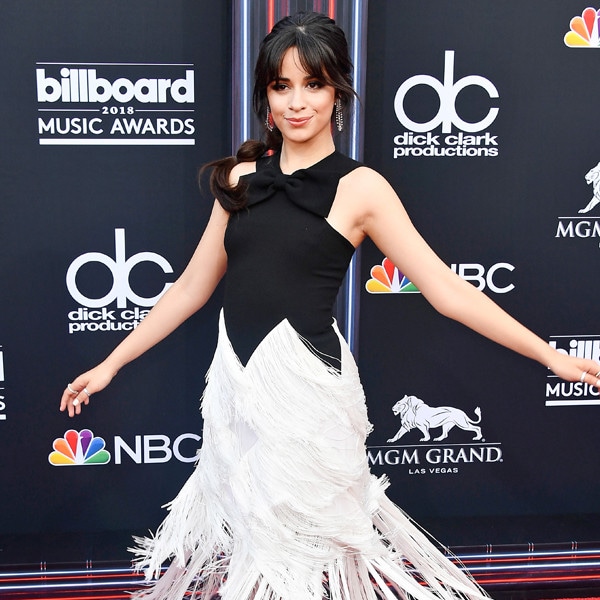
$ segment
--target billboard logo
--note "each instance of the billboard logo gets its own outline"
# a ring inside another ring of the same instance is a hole
[[[127,103],[133,100],[142,103],[165,103],[172,99],[178,103],[194,103],[194,70],[186,70],[184,79],[178,79],[172,82],[171,79],[159,79],[141,78],[134,82],[127,78],[121,77],[112,82],[104,78],[98,78],[96,69],[71,69],[64,66],[60,71],[60,80],[47,76],[44,68],[36,69],[37,96],[38,102],[91,103],[106,103],[112,100],[121,103]]]
[[[40,145],[195,145],[195,123],[194,119],[195,85],[193,64],[103,63],[62,63],[40,62],[35,66],[36,92],[38,106],[37,130]]]
[[[488,269],[478,263],[451,264],[450,268],[462,278],[474,284],[479,290],[488,289],[495,293],[501,294],[510,292],[515,289],[514,284],[506,282],[505,278],[501,281],[496,279],[499,271],[513,272],[515,267],[509,263],[501,262],[493,265]],[[371,277],[365,284],[366,291],[372,294],[381,294],[396,293],[400,294],[413,293],[420,293],[419,289],[386,257],[380,265],[375,265],[370,272]]]
[[[561,379],[548,370],[545,394],[546,399],[545,406],[579,406],[600,405],[600,392],[595,386],[580,382],[568,382]],[[574,357],[600,361],[600,335],[563,336],[551,336],[549,344],[560,353]]]
[[[577,16],[571,19],[570,24],[570,31],[565,34],[564,39],[564,44],[571,48],[600,48],[599,26],[600,18],[600,11],[588,6],[583,12],[581,16]]]
[[[79,256],[69,265],[66,276],[66,286],[71,296],[82,308],[68,312],[69,326],[69,333],[88,331],[92,332],[99,331],[133,330],[150,310],[140,310],[140,307],[152,307],[173,283],[165,282],[161,290],[157,295],[146,297],[138,294],[131,288],[130,275],[134,267],[145,262],[154,263],[166,274],[173,274],[173,268],[165,258],[154,252],[140,252],[127,258],[125,246],[125,230],[117,227],[114,231],[115,243],[115,253],[114,258],[99,252],[89,252]],[[97,263],[107,268],[110,272],[112,284],[107,292],[99,297],[90,297],[81,291],[77,279],[81,270],[91,263]],[[114,302],[120,311],[108,310],[107,307]],[[132,309],[126,309],[128,301],[138,306]]]
[[[480,75],[470,75],[454,81],[455,54],[453,50],[445,50],[443,80],[424,74],[412,76],[402,83],[395,94],[394,108],[397,119],[408,131],[394,137],[394,158],[406,156],[457,157],[493,157],[498,155],[498,137],[487,132],[479,135],[470,135],[483,131],[492,125],[499,113],[499,109],[492,101],[499,98],[498,90],[490,80]],[[439,106],[436,114],[426,121],[419,122],[410,117],[405,106],[407,96],[421,85],[433,89],[439,100]],[[465,120],[458,115],[457,106],[460,92],[469,87],[478,87],[484,90],[490,100],[487,113],[478,120],[471,122]],[[430,133],[441,126],[441,135]],[[453,126],[459,133],[451,133]]]
[[[53,443],[54,450],[48,457],[50,464],[55,466],[105,465],[110,461],[111,457],[110,453],[105,450],[105,442],[103,438],[99,437],[95,437],[92,431],[87,428],[79,432],[75,430],[69,430],[65,432],[64,437],[55,439]]]
[[[5,382],[4,367],[4,357],[2,349],[1,351],[2,346],[0,346],[0,421],[6,421],[7,417],[4,411],[6,410],[5,395],[4,380]]]

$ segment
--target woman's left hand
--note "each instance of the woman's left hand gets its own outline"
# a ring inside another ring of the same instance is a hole
[[[556,375],[563,379],[568,381],[585,383],[600,389],[600,364],[594,361],[570,356],[557,352],[549,367]]]

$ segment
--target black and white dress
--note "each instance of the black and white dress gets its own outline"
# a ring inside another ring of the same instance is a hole
[[[136,566],[150,578],[159,576],[162,564],[171,561],[168,571],[139,595],[158,600],[179,600],[186,597],[210,599],[214,593],[224,600],[367,600],[407,598],[422,600],[484,597],[482,590],[447,558],[384,493],[388,482],[369,473],[365,443],[371,427],[355,362],[332,317],[332,307],[355,247],[326,221],[341,178],[361,164],[335,152],[309,168],[287,175],[281,173],[278,154],[258,159],[256,172],[242,178],[248,185],[248,207],[230,216],[225,238],[228,263],[224,306],[220,316],[219,337],[202,402],[204,425],[203,442],[195,471],[169,506],[169,514],[153,538],[138,539]]]

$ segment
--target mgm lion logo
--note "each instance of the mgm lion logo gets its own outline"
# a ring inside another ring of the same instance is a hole
[[[600,203],[600,163],[594,167],[585,175],[585,179],[587,183],[592,185],[593,191],[593,196],[589,203],[583,208],[578,211],[580,213],[586,213],[593,209],[596,205]]]
[[[481,411],[479,407],[474,410],[478,420],[471,420],[462,410],[450,406],[430,407],[417,397],[406,395],[392,407],[393,413],[401,418],[401,426],[394,438],[388,439],[388,443],[394,443],[411,430],[415,428],[419,429],[424,434],[420,441],[430,441],[429,429],[442,427],[442,433],[432,441],[440,441],[447,438],[449,431],[456,426],[464,430],[471,431],[476,434],[473,439],[477,441],[483,441],[481,429],[478,425],[481,421]]]

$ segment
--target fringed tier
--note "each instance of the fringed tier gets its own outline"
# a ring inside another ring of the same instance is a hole
[[[472,579],[445,557],[413,522],[385,496],[386,480],[369,474],[365,442],[370,430],[363,391],[352,355],[342,338],[342,372],[327,366],[284,320],[260,343],[245,367],[240,363],[228,339],[224,319],[221,314],[218,346],[208,374],[202,405],[204,424],[203,443],[195,470],[168,508],[169,513],[153,538],[136,538],[136,568],[146,574],[150,586],[134,597],[146,600],[209,600],[215,595],[223,600],[317,600],[474,599],[487,597]],[[161,566],[168,560],[171,564],[161,577]]]

